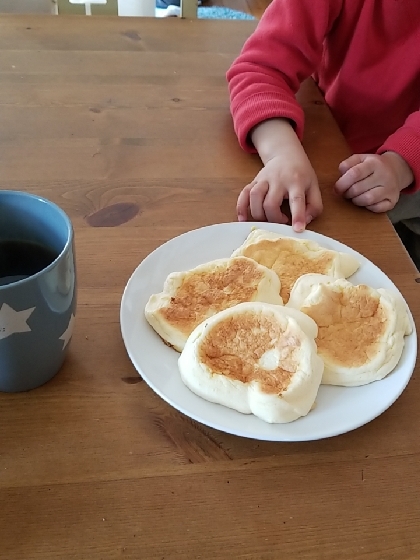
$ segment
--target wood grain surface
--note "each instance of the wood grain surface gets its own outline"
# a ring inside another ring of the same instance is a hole
[[[358,430],[334,438],[304,443],[277,443],[240,438],[205,427],[172,409],[141,380],[127,356],[120,333],[119,310],[122,293],[131,273],[146,255],[170,238],[197,227],[236,220],[235,206],[238,193],[260,168],[259,158],[241,152],[234,135],[229,110],[225,72],[256,23],[202,20],[20,16],[0,16],[0,188],[23,190],[49,197],[71,216],[75,229],[79,292],[76,325],[66,364],[52,381],[33,392],[0,395],[0,560],[109,560],[117,558],[139,560],[281,560],[418,560],[420,556],[420,501],[418,495],[420,439],[420,392],[418,367],[403,394],[387,412]],[[386,217],[356,208],[332,194],[332,186],[338,175],[338,163],[350,153],[317,89],[308,81],[298,94],[306,112],[305,146],[322,185],[325,211],[310,227],[355,248],[381,268],[402,291],[417,321],[420,317],[418,274]]]

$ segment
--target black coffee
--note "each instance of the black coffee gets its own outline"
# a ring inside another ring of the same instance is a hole
[[[57,258],[58,253],[50,248],[44,246],[37,243],[17,240],[0,240],[0,285],[6,285],[31,276],[42,270],[52,263]]]

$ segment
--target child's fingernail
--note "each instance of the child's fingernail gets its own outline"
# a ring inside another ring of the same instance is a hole
[[[306,225],[310,224],[313,219],[313,217],[309,215],[306,220]]]
[[[305,225],[304,224],[300,222],[296,222],[293,227],[296,232],[300,232],[304,231],[305,227]]]

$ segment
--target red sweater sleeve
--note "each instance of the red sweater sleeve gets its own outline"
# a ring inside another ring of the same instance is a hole
[[[249,141],[249,133],[254,126],[267,119],[281,117],[290,119],[294,125],[297,135],[302,139],[304,120],[303,111],[294,97],[302,81],[314,73],[322,60],[324,39],[341,10],[342,0],[274,0],[266,10],[255,31],[245,44],[240,55],[234,62],[227,73],[234,126],[240,144],[246,151],[256,151]]]
[[[387,151],[392,151],[398,153],[410,166],[414,175],[414,183],[402,192],[408,194],[420,190],[420,110],[409,115],[403,126],[398,129],[390,136],[389,136],[376,152],[381,154]]]

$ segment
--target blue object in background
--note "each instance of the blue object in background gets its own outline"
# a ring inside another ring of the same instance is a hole
[[[249,14],[227,8],[214,6],[216,7],[198,7],[198,18],[207,19],[229,19],[236,20],[234,19],[249,20],[255,20],[255,17]]]
[[[202,19],[231,19],[254,20],[255,18],[251,15],[240,11],[234,10],[228,8],[216,6],[208,7],[200,7],[199,5],[197,16]],[[162,10],[166,10],[169,6],[173,6],[180,7],[180,0],[156,0],[156,8]]]

